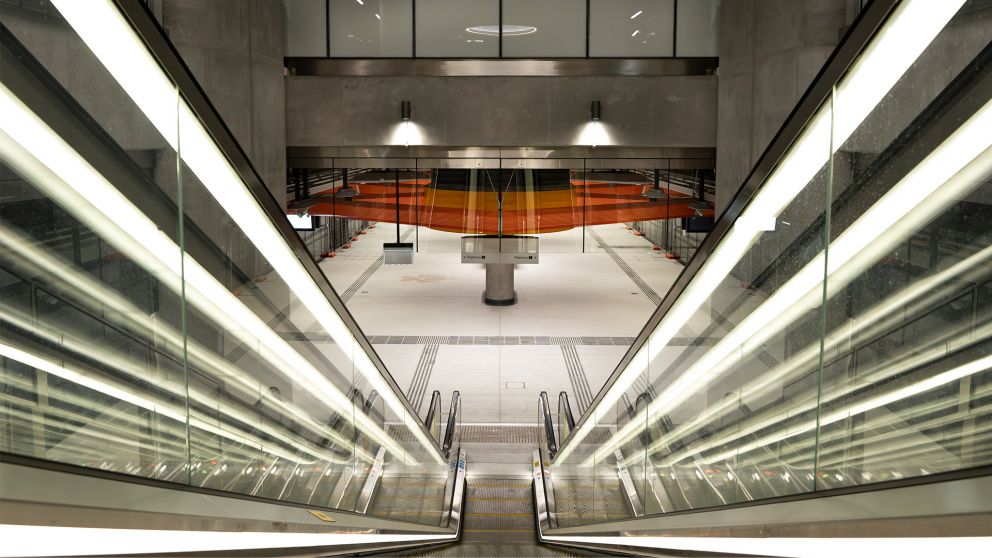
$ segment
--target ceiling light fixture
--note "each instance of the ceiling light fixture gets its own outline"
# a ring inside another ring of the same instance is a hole
[[[634,37],[640,33],[640,32],[639,28],[632,33],[631,37]]]
[[[537,32],[537,28],[533,26],[517,25],[502,25],[502,36],[515,36],[531,34]],[[493,36],[500,36],[500,25],[484,25],[482,26],[469,27],[465,30],[470,33]]]
[[[639,10],[630,17],[631,21],[632,20],[636,18],[644,12],[640,10]]]
[[[409,147],[411,134],[411,124],[412,106],[410,101],[404,99],[401,103],[402,136],[403,137],[404,147]]]

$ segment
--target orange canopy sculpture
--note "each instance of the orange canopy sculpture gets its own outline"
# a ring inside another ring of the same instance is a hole
[[[652,185],[571,180],[570,187],[545,190],[513,190],[500,193],[490,190],[433,188],[429,179],[399,181],[399,223],[416,224],[442,231],[469,234],[496,234],[500,232],[499,200],[502,196],[502,234],[532,234],[564,231],[580,226],[701,216],[713,217],[713,209],[700,210],[690,207],[693,197],[663,188],[665,196],[660,199],[649,199],[643,195]],[[328,190],[311,199],[308,210],[311,215],[328,215],[373,221],[393,223],[397,221],[397,195],[395,181],[355,182],[350,185],[360,193],[351,198],[333,197],[339,188]]]

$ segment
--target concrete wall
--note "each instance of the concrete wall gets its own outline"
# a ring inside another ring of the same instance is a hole
[[[285,199],[285,92],[283,62],[283,10],[281,0],[161,0],[161,18],[165,30],[185,61],[277,200],[281,202]]]
[[[720,55],[718,104],[716,209],[718,213],[724,209],[751,169],[839,42],[861,3],[848,0],[725,0],[721,5]]]
[[[380,146],[397,144],[396,130],[400,122],[400,104],[403,99],[412,101],[413,120],[422,134],[421,146],[565,146],[580,144],[582,129],[590,122],[590,102],[598,99],[602,104],[602,121],[613,145],[649,147],[715,147],[717,80],[712,76],[687,77],[287,77],[287,144],[291,146]]]

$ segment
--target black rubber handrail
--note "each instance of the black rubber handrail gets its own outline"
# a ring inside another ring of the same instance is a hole
[[[460,413],[460,395],[459,391],[455,390],[452,395],[444,440],[442,447],[442,452],[446,458],[449,457],[454,438],[454,434],[457,418]]]
[[[564,414],[569,431],[573,430],[575,425],[575,421],[573,413],[571,409],[569,399],[566,391],[561,391],[559,395],[559,414]]]
[[[549,457],[553,458],[558,450],[554,428],[554,423],[551,414],[547,391],[541,391],[539,401],[539,418],[543,423],[549,453]]]
[[[433,390],[427,414],[424,420],[424,423],[429,432],[434,423],[434,419],[440,404],[440,400],[441,394],[439,390]]]

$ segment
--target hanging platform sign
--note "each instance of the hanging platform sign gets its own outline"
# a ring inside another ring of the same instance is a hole
[[[535,236],[513,236],[479,235],[462,237],[461,249],[462,263],[503,264],[539,264],[539,239]]]

